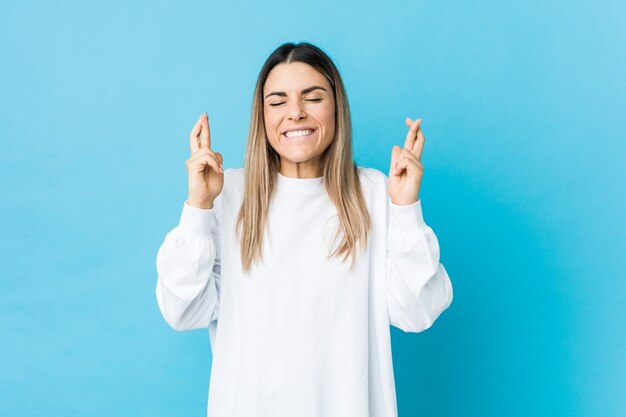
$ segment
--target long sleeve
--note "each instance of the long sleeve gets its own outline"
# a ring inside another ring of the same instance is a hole
[[[187,330],[207,327],[211,321],[217,320],[219,309],[219,297],[221,266],[220,259],[218,217],[216,213],[216,202],[211,209],[201,209],[189,206],[185,200],[179,224],[168,233],[158,251],[156,262],[158,278],[156,288],[156,297],[160,311],[167,323],[175,330]]]
[[[453,297],[452,284],[444,267],[440,262],[440,252],[437,238],[432,229],[425,224],[422,213],[421,200],[409,205],[395,205],[387,195],[388,229],[387,233],[386,278],[390,324],[406,332],[420,332],[429,328],[441,313],[451,304]]]

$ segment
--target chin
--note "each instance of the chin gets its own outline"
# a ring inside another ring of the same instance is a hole
[[[282,157],[294,163],[299,163],[308,161],[314,157],[313,155],[309,154],[303,154],[297,153],[299,154],[295,154],[291,153],[293,154],[283,154]]]

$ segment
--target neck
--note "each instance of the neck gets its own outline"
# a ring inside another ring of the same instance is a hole
[[[317,159],[318,160],[310,160],[302,162],[294,162],[282,160],[278,171],[285,177],[306,179],[307,178],[318,178],[323,176],[323,173],[321,164],[321,160]]]

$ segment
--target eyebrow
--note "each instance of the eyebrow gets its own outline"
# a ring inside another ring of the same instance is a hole
[[[306,94],[317,89],[320,89],[327,92],[328,91],[324,88],[320,86],[316,85],[309,87],[302,90],[300,94]],[[273,92],[266,95],[265,98],[266,99],[271,96],[273,95],[282,96],[280,97],[285,97],[288,95],[284,92]]]

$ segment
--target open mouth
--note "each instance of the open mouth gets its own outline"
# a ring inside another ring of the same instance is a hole
[[[289,131],[285,133],[283,133],[283,136],[287,138],[294,138],[292,139],[305,138],[310,137],[315,131],[315,129],[302,129],[304,130],[299,130]]]

